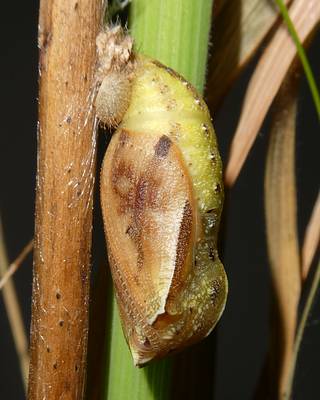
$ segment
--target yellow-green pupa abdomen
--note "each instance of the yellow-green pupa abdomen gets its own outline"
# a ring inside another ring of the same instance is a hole
[[[223,312],[227,295],[227,279],[217,251],[217,237],[223,201],[222,165],[209,112],[205,103],[193,87],[175,72],[156,61],[139,56],[132,83],[129,106],[107,150],[101,174],[101,198],[109,256],[123,328],[136,365],[143,365],[152,359],[161,357],[202,339],[211,332]]]

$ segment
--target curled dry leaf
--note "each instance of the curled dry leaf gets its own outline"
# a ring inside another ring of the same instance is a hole
[[[282,82],[296,54],[296,47],[289,34],[285,25],[283,23],[277,31],[262,56],[250,81],[246,94],[239,123],[231,145],[230,156],[226,171],[225,181],[228,186],[232,186],[236,179],[242,167],[270,106],[279,89]],[[304,42],[319,22],[320,18],[320,2],[312,0],[296,0],[290,9],[290,16],[295,26],[297,32],[301,41]]]
[[[295,167],[295,127],[296,105],[296,82],[292,81],[295,77],[279,92],[275,105],[275,112],[268,151],[265,178],[265,209],[268,250],[276,304],[276,318],[273,318],[275,336],[274,341],[275,347],[270,350],[275,363],[270,367],[275,368],[274,372],[279,379],[278,394],[281,399],[287,381],[294,343],[297,317],[297,308],[300,295],[301,280],[300,269],[299,249],[297,231],[296,196]]]
[[[251,0],[242,1],[235,0],[224,2],[221,1],[215,4],[214,15],[213,54],[209,66],[208,87],[209,89],[207,93],[208,103],[211,109],[216,109],[217,105],[221,102],[223,96],[242,69],[254,54],[279,17],[276,6],[271,1]],[[288,4],[292,1],[286,0],[285,3]]]
[[[319,247],[320,235],[320,193],[319,193],[311,215],[311,217],[305,232],[305,235],[302,250],[302,276],[303,282],[307,278],[310,267],[313,259],[316,252]]]

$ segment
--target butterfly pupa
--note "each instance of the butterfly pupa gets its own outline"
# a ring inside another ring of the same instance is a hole
[[[209,112],[205,103],[193,86],[171,69],[150,58],[137,55],[130,68],[130,77],[124,72],[114,70],[106,76],[96,100],[97,115],[107,126],[119,123],[105,154],[101,174],[101,200],[108,254],[123,330],[136,366],[142,366],[154,359],[163,357],[201,340],[211,332],[224,310],[228,289],[227,278],[217,250],[217,237],[223,201],[222,165]],[[126,99],[109,102],[111,95],[108,91],[112,74],[116,74],[118,85],[117,91]],[[122,104],[118,113],[117,101]],[[119,78],[122,73],[124,82]]]

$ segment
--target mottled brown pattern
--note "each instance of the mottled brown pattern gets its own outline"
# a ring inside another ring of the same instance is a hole
[[[127,142],[129,138],[129,136],[128,132],[124,129],[122,129],[120,134],[119,141],[120,145],[123,147]]]
[[[156,209],[161,207],[161,197],[157,195],[161,187],[161,180],[155,178],[157,166],[168,154],[172,143],[169,137],[165,135],[161,136],[155,147],[155,151],[154,156],[149,163],[147,169],[138,175],[134,164],[123,157],[121,151],[124,146],[130,142],[130,131],[122,130],[120,134],[118,144],[112,160],[112,188],[119,198],[118,214],[131,214],[131,221],[130,226],[126,229],[129,236],[134,242],[138,251],[137,268],[142,269],[144,260],[144,253],[142,243],[142,235],[148,222],[145,217],[145,213],[146,209]]]

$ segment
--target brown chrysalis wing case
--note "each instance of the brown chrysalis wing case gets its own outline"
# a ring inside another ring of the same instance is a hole
[[[101,84],[96,103],[97,115],[106,125],[113,126],[119,124],[106,152],[101,173],[101,199],[108,253],[123,329],[136,366],[142,366],[151,360],[181,349],[204,338],[211,332],[224,310],[227,294],[227,278],[217,252],[217,236],[223,200],[222,167],[215,136],[207,106],[193,87],[178,74],[154,60],[141,56],[133,56],[131,52],[132,43],[118,26],[99,39],[104,45],[111,38],[117,57],[110,56],[107,70],[100,78]],[[123,45],[124,40],[126,44],[121,57],[126,61],[119,64],[119,46]]]

